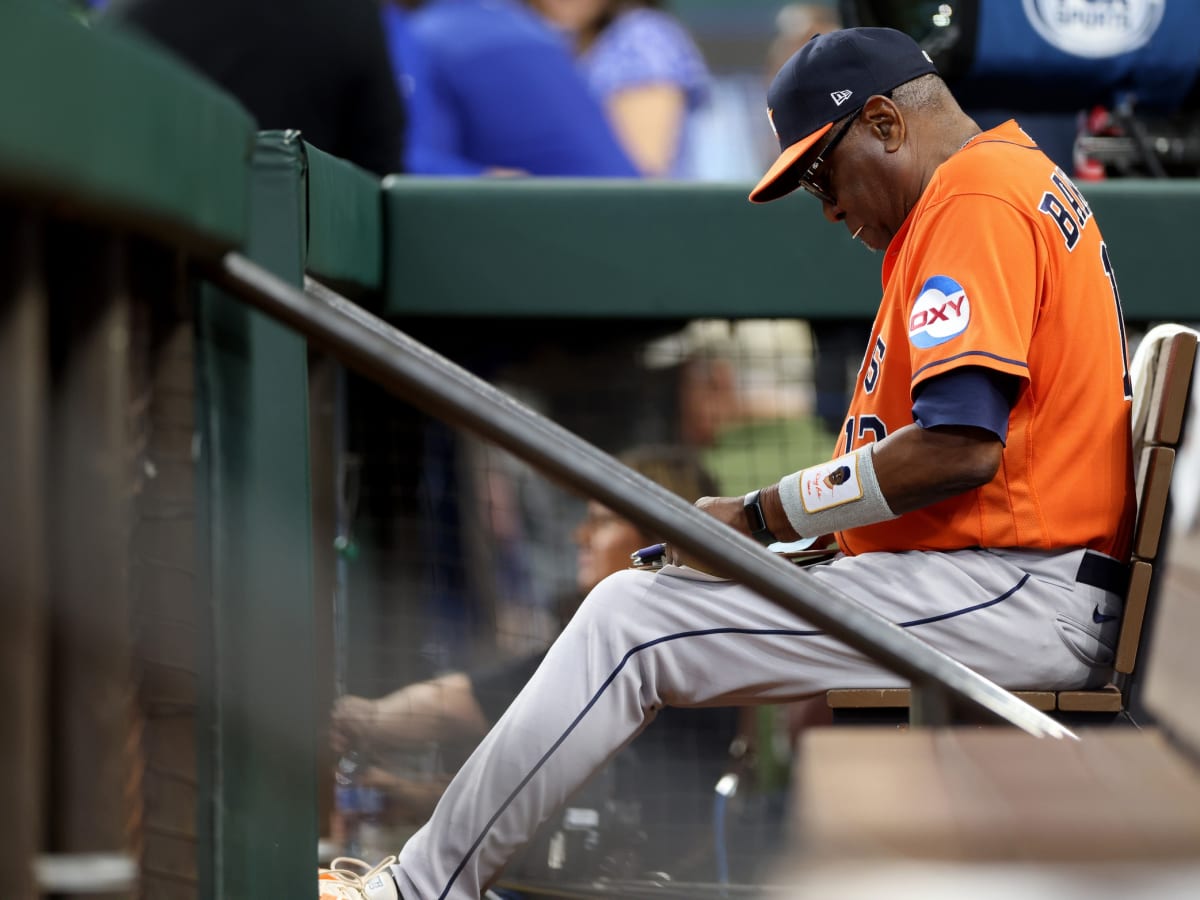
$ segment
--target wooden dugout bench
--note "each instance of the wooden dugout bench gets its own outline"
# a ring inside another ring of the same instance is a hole
[[[814,896],[835,873],[843,890],[868,873],[894,875],[888,896],[916,896],[949,873],[960,883],[980,885],[980,877],[1011,878],[1018,869],[1041,884],[1057,880],[1078,892],[1082,878],[1095,880],[1094,897],[1118,896],[1117,885],[1126,885],[1124,895],[1174,897],[1175,884],[1200,884],[1200,693],[1200,660],[1193,645],[1200,630],[1200,532],[1179,537],[1163,577],[1150,654],[1143,679],[1146,704],[1158,726],[1145,729],[1095,727],[1078,729],[1079,740],[1038,739],[1008,728],[959,726],[901,731],[889,726],[815,729],[802,740],[796,773],[793,827],[800,853],[787,880],[797,886],[796,897]],[[1030,893],[1027,886],[1011,896],[1054,896],[1053,892]]]
[[[1112,682],[1094,690],[1026,690],[1013,692],[1035,708],[1072,721],[1101,723],[1129,713],[1143,631],[1150,607],[1153,570],[1160,551],[1177,448],[1182,438],[1197,349],[1197,332],[1174,325],[1162,325],[1151,330],[1142,341],[1131,368],[1134,381],[1133,430],[1137,511],[1129,582],[1126,590],[1124,615],[1114,658]],[[909,690],[901,688],[884,689],[863,687],[828,690],[826,699],[836,722],[858,721],[878,723],[905,716],[909,703]]]

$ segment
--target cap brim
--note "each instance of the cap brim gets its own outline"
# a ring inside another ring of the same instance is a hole
[[[798,180],[787,181],[782,178],[796,166],[801,158],[832,126],[831,122],[784,149],[779,156],[749,195],[749,201],[762,204],[789,194],[798,187]]]

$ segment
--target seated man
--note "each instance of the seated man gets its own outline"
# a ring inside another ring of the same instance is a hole
[[[772,82],[767,106],[782,152],[750,196],[762,203],[802,187],[820,201],[826,219],[884,255],[882,299],[834,460],[796,472],[744,497],[703,497],[696,505],[733,529],[767,543],[834,534],[842,553],[804,575],[859,601],[985,676],[1009,688],[1065,689],[1096,685],[1108,676],[1122,605],[1134,505],[1130,432],[1131,389],[1120,305],[1108,252],[1086,199],[1013,121],[984,132],[964,113],[915,41],[899,31],[861,27],[817,36],[789,59]],[[622,570],[591,592],[528,683],[449,786],[428,823],[365,880],[345,872],[341,896],[357,898],[477,898],[542,821],[663,707],[757,703],[800,699],[839,685],[896,686],[905,683],[887,669],[739,584],[680,564],[657,571]],[[800,248],[792,267],[802,283],[805,265],[820,264]]]

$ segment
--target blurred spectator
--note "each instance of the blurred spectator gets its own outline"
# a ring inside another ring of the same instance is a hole
[[[399,823],[424,821],[435,806],[447,777],[428,770],[417,774],[401,771],[394,761],[415,758],[428,762],[431,745],[443,755],[443,768],[452,772],[504,711],[546,653],[542,650],[464,672],[454,672],[407,686],[377,700],[345,695],[335,704],[331,719],[331,741],[336,752],[355,750],[373,760],[367,782],[383,789],[388,797],[389,818]],[[638,806],[635,820],[621,822],[626,850],[636,850],[638,828],[647,829],[656,857],[643,861],[657,869],[670,868],[699,843],[701,860],[708,857],[707,815],[716,781],[730,764],[729,749],[738,727],[737,709],[665,709],[660,712],[661,723],[623,751],[601,787],[614,800]],[[577,546],[575,603],[605,577],[630,565],[630,553],[655,541],[652,535],[593,500],[572,536]],[[645,446],[628,451],[619,458],[634,470],[688,500],[720,493],[717,484],[690,449],[673,446]],[[565,612],[564,620],[574,613],[574,606]]]
[[[646,364],[672,367],[677,372],[680,440],[698,451],[705,466],[729,494],[741,494],[754,489],[774,472],[829,459],[835,441],[812,415],[812,326],[800,320],[743,319],[735,320],[693,320],[681,331],[656,340],[646,350]],[[831,713],[822,696],[785,704],[770,704],[742,709],[741,735],[758,735],[752,743],[754,779],[738,827],[740,838],[763,849],[779,835],[781,818],[789,807],[791,758],[799,733],[806,728],[831,723]],[[753,854],[744,848],[738,852],[744,866]]]
[[[727,492],[744,494],[781,467],[812,464],[830,457],[834,441],[811,415],[811,327],[799,320],[758,320],[694,320],[681,331],[657,340],[646,350],[647,365],[669,365],[677,370],[679,439],[699,451],[704,463]]]
[[[869,340],[871,321],[860,318],[825,318],[813,320],[811,324],[815,347],[814,361],[815,411],[827,431],[835,436],[840,433],[853,388],[853,381]],[[801,47],[816,35],[840,29],[842,24],[836,9],[820,3],[793,3],[782,7],[776,15],[774,36],[767,51],[764,69],[765,83],[769,83],[781,66]],[[773,147],[768,158],[773,159],[779,148]],[[766,136],[770,132],[764,128],[761,132]]]
[[[620,146],[599,104],[589,92],[562,37],[520,0],[384,0],[381,10],[394,75],[408,104],[410,122],[406,169],[412,175],[451,176],[513,175],[636,178],[639,173]],[[473,542],[469,536],[473,523],[466,497],[516,497],[519,488],[507,471],[492,469],[484,481],[478,481],[480,469],[464,464],[469,449],[460,433],[435,420],[422,420],[418,492],[422,503],[422,545],[425,549],[424,598],[431,619],[421,650],[436,672],[467,658],[472,633],[485,609],[489,591],[524,597],[535,606],[537,589],[530,585],[535,553],[513,528],[498,529]],[[494,326],[483,343],[463,331],[459,320],[423,320],[415,336],[483,378],[492,378],[498,367],[521,359],[542,341],[527,324]],[[462,558],[480,547],[488,549],[486,571],[463,572]]]
[[[520,174],[547,176],[635,177],[638,172],[620,146],[598,103],[589,93],[560,36],[517,0],[385,0],[382,13],[395,76],[408,100],[411,117],[407,170],[412,174],[443,175]]]
[[[690,177],[694,172],[689,159],[693,116],[708,99],[710,76],[703,55],[687,30],[675,17],[660,9],[657,0],[529,0],[532,6],[569,36],[588,85],[604,106],[623,146],[644,175],[660,177]]]
[[[837,10],[831,5],[819,3],[790,3],[780,8],[775,17],[775,31],[767,51],[765,65],[768,82],[794,52],[814,36],[840,29],[842,24]],[[772,147],[771,158],[777,154],[777,149]]]
[[[267,0],[111,0],[97,21],[110,20],[133,26],[186,61],[235,96],[255,118],[260,129],[298,129],[312,145],[380,175],[402,169],[405,122],[404,108],[391,72],[376,0],[290,0],[286,3]]]

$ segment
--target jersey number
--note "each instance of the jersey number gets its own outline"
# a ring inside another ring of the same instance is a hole
[[[845,445],[843,452],[847,453],[852,450],[857,426],[857,436],[859,440],[864,439],[869,432],[873,435],[873,441],[880,441],[887,436],[887,430],[885,424],[876,416],[867,414],[856,417],[852,416],[847,419],[844,428]]]
[[[866,393],[871,394],[877,386],[882,362],[886,351],[885,343],[880,336],[874,345],[866,374],[863,380],[863,386]]]
[[[1115,275],[1105,242],[1101,242],[1100,247],[1101,260],[1105,273],[1109,280],[1114,300],[1121,344],[1120,349],[1123,371],[1123,383],[1124,399],[1132,399],[1133,393],[1127,353],[1127,340],[1122,307]]]

